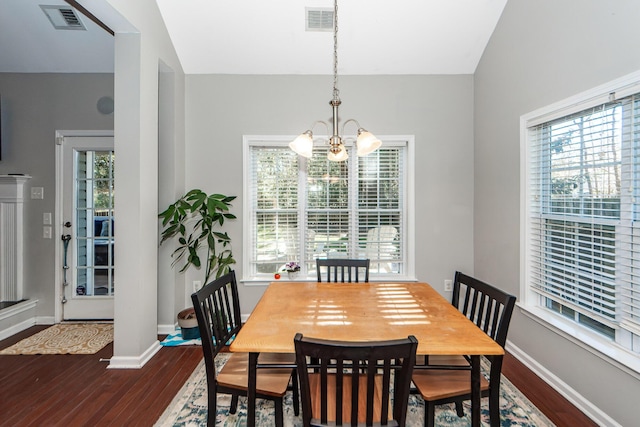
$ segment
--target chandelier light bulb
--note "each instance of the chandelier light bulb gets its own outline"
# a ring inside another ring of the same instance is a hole
[[[356,143],[357,145],[357,156],[363,156],[368,155],[380,147],[382,143],[379,139],[369,132],[362,128],[358,129],[358,135]]]
[[[308,158],[312,158],[313,140],[313,135],[311,131],[312,130],[308,130],[297,137],[291,142],[289,144],[290,149],[302,156]]]
[[[344,146],[345,145],[341,145],[340,150],[336,153],[330,150],[328,153],[327,158],[331,161],[339,162],[347,160],[349,156],[348,155],[347,151]]]

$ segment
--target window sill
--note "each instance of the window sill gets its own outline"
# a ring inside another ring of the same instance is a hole
[[[614,342],[601,337],[596,333],[591,331],[587,328],[568,322],[560,316],[539,307],[527,306],[519,302],[516,304],[522,313],[529,318],[605,361],[640,380],[640,356],[625,349]]]
[[[285,282],[315,282],[318,278],[315,276],[303,277],[299,277],[294,280],[289,280],[286,275],[281,275],[281,278],[277,280],[273,278],[261,277],[254,277],[244,278],[238,281],[246,286],[267,286],[272,282],[278,281]],[[417,282],[416,277],[402,276],[389,276],[371,277],[370,275],[369,282],[387,282],[391,283],[400,282]]]

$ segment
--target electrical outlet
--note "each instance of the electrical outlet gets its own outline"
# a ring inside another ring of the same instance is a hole
[[[201,289],[201,285],[202,287],[201,282],[202,281],[196,280],[192,282],[193,287],[193,291],[195,292]]]
[[[44,191],[43,187],[32,187],[31,190],[31,199],[44,199]]]
[[[452,280],[445,280],[444,283],[444,291],[452,291]]]

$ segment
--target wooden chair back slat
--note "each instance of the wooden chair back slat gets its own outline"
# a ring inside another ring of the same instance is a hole
[[[504,347],[512,313],[516,298],[484,282],[460,272],[456,272],[455,277],[452,304],[481,329],[499,344]]]
[[[222,349],[232,341],[242,326],[238,291],[235,271],[230,272],[208,283],[199,290],[193,293],[191,297],[198,323],[206,371],[208,408],[207,417],[207,426],[214,426],[216,422],[217,406],[217,393],[227,393],[232,395],[229,412],[234,414],[237,408],[238,396],[247,394],[248,382],[247,362],[241,353],[233,353],[219,373],[215,367],[215,358]],[[256,396],[263,398],[273,400],[275,405],[275,427],[283,427],[283,399],[294,371],[290,366],[291,360],[273,361],[273,363],[289,364],[289,369],[260,370],[268,380],[258,381],[260,387],[256,387]],[[295,376],[292,386],[294,398],[294,413],[299,413],[297,383]]]
[[[369,275],[370,259],[344,259],[338,258],[336,259],[316,259],[316,266],[318,282],[322,282],[322,270],[326,270],[325,281],[328,282],[360,282],[360,271],[363,271],[364,275],[364,282],[369,282]]]
[[[235,271],[231,272],[215,280],[192,295],[192,300],[198,321],[203,348],[210,352],[213,357],[237,334],[241,327],[239,299]]]
[[[452,305],[501,346],[504,347],[516,297],[490,285],[460,272],[456,272],[453,286]],[[465,358],[450,360],[450,364],[429,365],[430,359],[423,365],[416,367],[413,379],[415,386],[425,401],[425,426],[434,426],[435,405],[455,402],[458,415],[463,416],[462,402],[471,398],[471,388],[468,382],[469,356]],[[501,370],[503,355],[489,355],[490,369],[488,384],[481,390],[481,396],[489,396],[489,409],[491,425],[499,425],[500,413],[499,403]],[[447,369],[446,376],[441,369]]]
[[[306,338],[298,333],[294,340],[296,351],[296,362],[300,379],[300,393],[302,401],[303,426],[317,425],[368,426],[404,426],[405,424],[411,378],[416,357],[417,341],[413,336],[400,340],[369,342],[353,342],[335,341]],[[392,396],[392,380],[394,392]]]

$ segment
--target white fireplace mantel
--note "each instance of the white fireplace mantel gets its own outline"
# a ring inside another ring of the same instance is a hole
[[[23,299],[24,237],[24,214],[23,210],[24,198],[24,184],[32,177],[27,175],[0,175],[0,301],[18,301]]]

